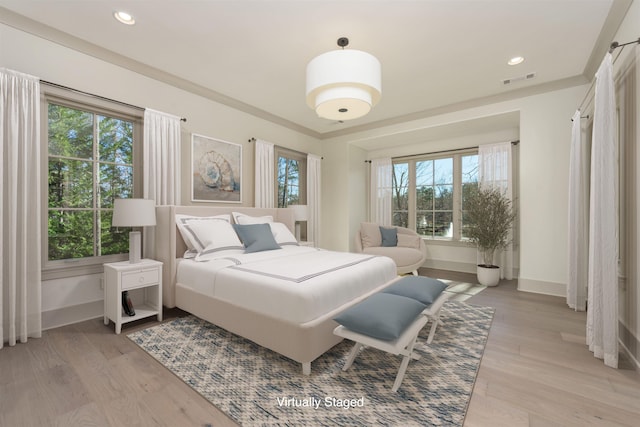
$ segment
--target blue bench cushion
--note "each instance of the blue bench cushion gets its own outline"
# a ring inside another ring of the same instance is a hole
[[[432,304],[437,299],[447,286],[446,284],[436,279],[420,276],[408,276],[402,278],[382,291],[384,293],[399,295],[416,300],[428,306]]]
[[[339,314],[334,320],[349,330],[375,338],[388,341],[398,338],[427,306],[413,299],[387,293],[377,293],[356,304]]]

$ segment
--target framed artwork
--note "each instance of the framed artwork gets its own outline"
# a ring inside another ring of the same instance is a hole
[[[241,203],[242,151],[241,145],[211,138],[202,135],[192,134],[191,159],[191,184],[192,201],[197,202]]]

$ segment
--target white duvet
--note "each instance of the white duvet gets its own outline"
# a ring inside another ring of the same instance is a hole
[[[286,246],[281,249],[247,254],[242,251],[227,251],[216,258],[206,262],[182,259],[178,263],[177,282],[190,287],[197,291],[269,316],[297,323],[302,323],[313,320],[334,309],[396,278],[396,267],[391,258],[361,254],[327,251],[308,247]]]

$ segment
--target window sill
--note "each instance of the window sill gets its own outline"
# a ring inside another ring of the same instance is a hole
[[[439,239],[428,238],[422,237],[422,238],[426,245],[450,246],[451,247],[476,247],[473,243],[467,241],[461,240]]]
[[[106,256],[98,262],[94,261],[90,263],[79,261],[66,263],[62,263],[55,265],[48,266],[42,269],[41,274],[41,280],[43,281],[96,274],[103,274],[103,263],[127,260],[128,254],[123,255],[115,256]]]

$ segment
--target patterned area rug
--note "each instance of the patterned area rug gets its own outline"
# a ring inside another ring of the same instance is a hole
[[[462,426],[494,313],[493,308],[475,306],[459,302],[447,302],[440,315],[445,324],[440,326],[431,345],[426,345],[428,327],[421,332],[417,349],[422,359],[410,362],[404,381],[397,393],[390,391],[402,358],[370,348],[363,349],[349,370],[344,373],[341,369],[353,344],[344,340],[312,363],[312,374],[307,377],[301,374],[301,365],[193,316],[188,316],[130,334],[129,338],[221,410],[242,425],[343,426],[401,425],[432,426]]]

